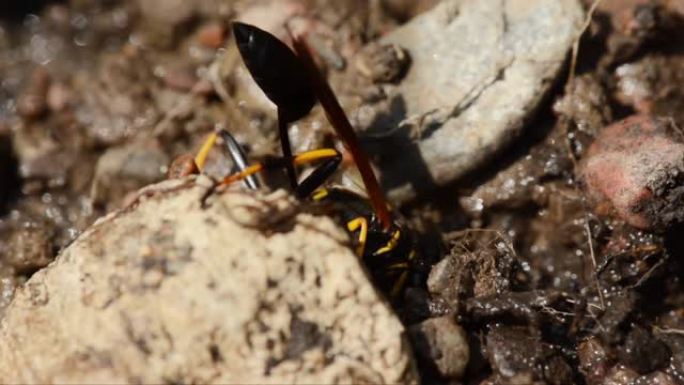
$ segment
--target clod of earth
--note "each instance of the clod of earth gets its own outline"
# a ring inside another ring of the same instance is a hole
[[[574,383],[572,376],[572,370],[559,352],[550,345],[544,343],[540,337],[532,333],[524,327],[495,325],[491,327],[485,341],[487,354],[494,373],[492,377],[495,383],[524,384],[533,384],[535,378],[543,378],[547,383],[569,385]]]
[[[603,129],[589,149],[580,169],[580,173],[586,185],[589,194],[596,201],[599,214],[613,209],[622,220],[635,227],[648,230],[664,230],[684,220],[684,207],[681,203],[684,199],[684,136],[671,120],[644,115],[636,115],[610,125]]]
[[[189,178],[164,182],[139,191],[139,198],[128,207],[98,221],[61,253],[53,264],[33,275],[7,308],[0,329],[0,379],[14,383],[50,383],[83,382],[108,383],[418,383],[417,374],[402,325],[372,285],[357,258],[349,248],[347,236],[331,219],[300,212],[296,202],[281,191],[268,195],[253,195],[232,191],[211,195],[202,209],[201,200],[207,188]]]
[[[447,184],[484,164],[522,132],[523,124],[529,120],[560,73],[571,45],[579,33],[584,16],[581,4],[575,0],[548,1],[544,0],[485,1],[479,0],[455,1],[445,1],[381,39],[381,44],[395,44],[407,50],[412,62],[405,78],[395,87],[388,86],[386,92],[388,96],[383,105],[376,106],[377,114],[361,123],[369,136],[392,142],[390,155],[379,149],[384,182],[393,198],[402,201],[412,198],[431,186]]]

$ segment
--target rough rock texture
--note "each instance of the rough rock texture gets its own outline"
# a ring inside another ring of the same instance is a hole
[[[108,202],[115,202],[117,198],[144,186],[162,180],[170,159],[155,142],[141,145],[127,145],[109,148],[98,160],[91,188],[91,200],[96,204],[104,204]]]
[[[505,145],[521,133],[523,125],[531,116],[561,71],[567,52],[578,35],[583,19],[582,5],[576,0],[549,1],[545,0],[445,0],[430,11],[415,18],[383,39],[381,43],[393,43],[407,49],[412,61],[407,77],[395,88],[387,90],[388,102],[377,114],[367,129],[370,136],[391,137],[393,151],[400,159],[387,155],[382,161],[384,185],[391,187],[390,195],[399,200],[410,199],[427,187],[446,184],[483,164]],[[402,145],[406,147],[403,152],[395,149]]]
[[[97,222],[62,253],[53,264],[35,274],[17,294],[0,324],[0,380],[12,383],[417,383],[417,375],[401,323],[371,285],[359,262],[347,246],[347,236],[329,219],[299,212],[296,203],[282,192],[259,197],[231,191],[209,197],[207,209],[199,206],[205,189],[190,179],[169,181],[141,190],[139,198],[128,207]]]
[[[580,173],[586,185],[589,194],[596,202],[598,214],[614,211],[629,224],[640,229],[663,230],[677,223],[684,221],[684,208],[681,203],[684,198],[684,136],[677,126],[669,119],[643,115],[634,115],[604,128],[589,149],[580,169]]]
[[[440,375],[447,378],[461,378],[464,373],[470,357],[470,350],[466,334],[462,327],[455,322],[452,317],[446,316],[426,320],[419,324],[412,326],[411,332],[418,355],[427,362],[433,363]]]

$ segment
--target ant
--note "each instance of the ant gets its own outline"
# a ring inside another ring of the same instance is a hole
[[[304,39],[300,36],[293,36],[294,52],[284,43],[270,33],[248,24],[233,22],[233,32],[239,51],[248,70],[256,83],[277,108],[278,126],[282,156],[268,159],[248,166],[242,148],[227,130],[211,133],[194,159],[194,170],[202,172],[207,155],[220,136],[226,149],[239,171],[225,177],[218,185],[226,185],[242,180],[251,189],[257,189],[259,185],[254,176],[264,170],[285,169],[292,189],[300,199],[311,198],[314,202],[324,204],[339,217],[354,240],[357,255],[363,260],[380,288],[395,298],[402,292],[411,273],[416,273],[420,263],[416,249],[417,238],[391,214],[384,195],[374,174],[367,155],[363,151],[350,123],[328,83],[318,69]],[[288,126],[308,114],[318,100],[321,104],[328,119],[349,152],[362,177],[369,199],[341,187],[321,187],[337,169],[342,160],[342,154],[334,148],[324,148],[293,154],[290,145]],[[297,178],[296,166],[320,163],[301,183]]]

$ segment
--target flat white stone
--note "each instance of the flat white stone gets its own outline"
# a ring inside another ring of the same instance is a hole
[[[395,127],[370,127],[369,133],[382,136],[383,129],[391,137],[380,163],[384,181],[394,199],[403,200],[412,198],[430,186],[447,184],[484,164],[506,145],[521,134],[524,125],[531,117],[561,72],[571,46],[580,33],[585,11],[578,0],[445,0],[432,9],[387,35],[381,42],[396,44],[408,50],[413,62],[406,76],[398,85],[387,89],[391,107],[382,112],[385,122],[396,122]]]

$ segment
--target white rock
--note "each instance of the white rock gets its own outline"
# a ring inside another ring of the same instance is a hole
[[[415,18],[383,39],[382,43],[394,43],[408,50],[412,60],[411,68],[401,83],[388,91],[388,107],[377,116],[384,116],[385,127],[371,127],[380,131],[393,131],[392,149],[382,163],[386,183],[395,199],[404,200],[414,197],[426,186],[447,184],[480,166],[521,133],[524,124],[531,116],[560,73],[572,43],[579,34],[584,15],[580,2],[576,0],[445,0],[430,11]]]
[[[140,191],[138,202],[99,221],[62,252],[54,263],[35,274],[17,294],[0,324],[0,380],[13,383],[417,383],[417,375],[402,325],[368,280],[362,266],[347,245],[347,235],[328,218],[298,212],[297,203],[282,192],[260,197],[232,191],[210,197],[207,208],[200,208],[200,198],[206,190],[189,179],[163,182]]]

